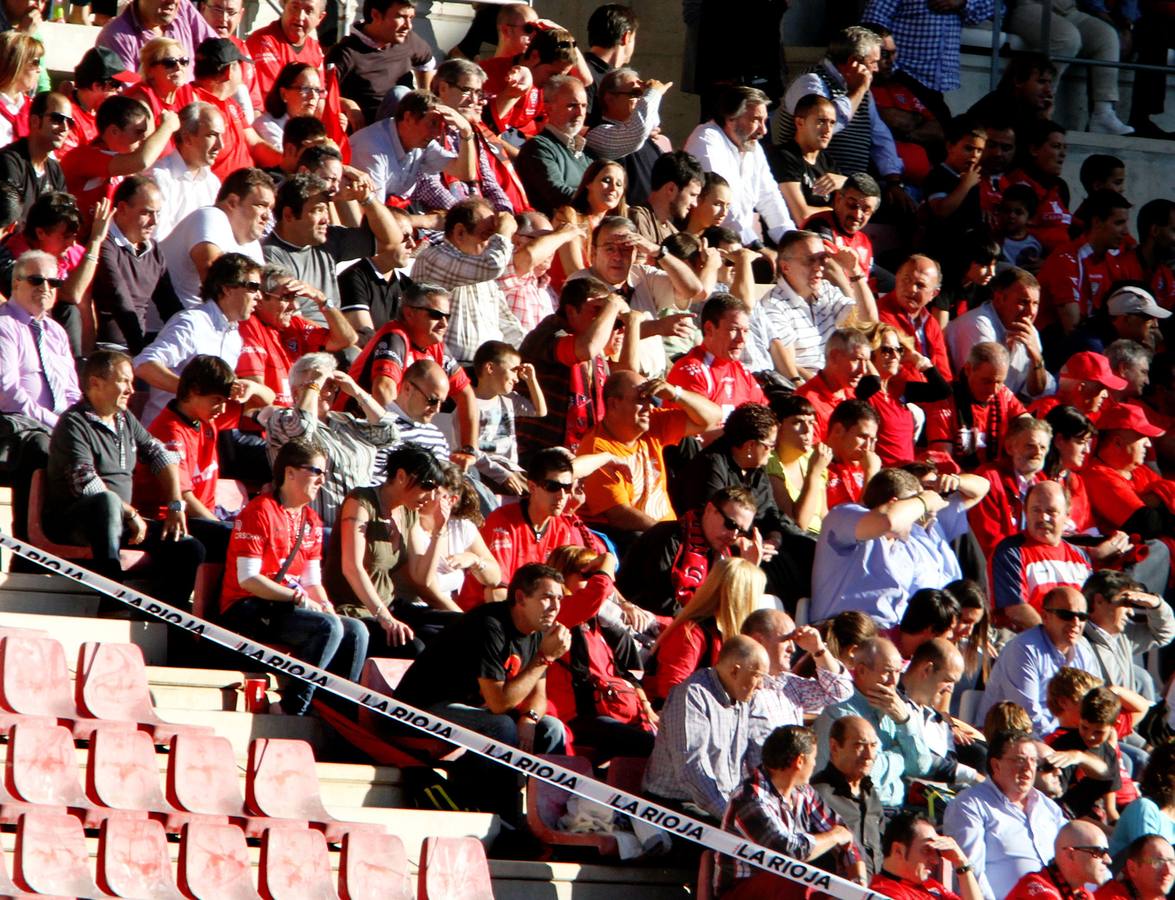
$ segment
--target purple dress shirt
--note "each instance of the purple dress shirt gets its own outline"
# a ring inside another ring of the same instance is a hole
[[[96,44],[114,50],[129,70],[135,73],[140,67],[140,51],[147,42],[158,35],[147,33],[137,13],[135,0],[131,0],[122,13],[105,24],[96,40]],[[195,49],[205,39],[218,36],[189,0],[180,0],[176,18],[161,34],[180,43],[189,57],[194,57]]]
[[[0,306],[0,390],[0,412],[24,414],[53,429],[62,412],[82,397],[67,334],[62,327],[48,316],[42,317],[43,337],[43,352],[46,371],[42,371],[30,325],[32,316],[13,300]],[[46,377],[53,383],[52,394]]]

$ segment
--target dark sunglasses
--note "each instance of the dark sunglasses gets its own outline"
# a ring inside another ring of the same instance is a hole
[[[1110,858],[1111,856],[1108,847],[1096,846],[1076,846],[1069,848],[1075,851],[1086,853],[1095,858]]]
[[[170,70],[175,70],[181,68],[186,68],[189,64],[191,60],[187,57],[182,57],[178,58],[170,57],[166,57],[155,61],[154,65],[158,65]]]
[[[325,477],[327,473],[325,468],[309,465],[302,465],[297,467],[318,477]]]
[[[751,529],[745,529],[740,527],[736,521],[724,513],[719,513],[722,517],[724,526],[727,530],[731,530],[744,537],[749,537],[751,534]]]
[[[1088,621],[1089,617],[1088,613],[1071,610],[1067,610],[1051,608],[1046,608],[1045,611],[1055,615],[1064,621],[1075,621],[1084,622]]]
[[[411,386],[425,398],[428,407],[439,407],[444,399],[436,395],[430,395],[414,382],[410,381],[405,382]]]
[[[430,320],[436,321],[443,320],[447,320],[451,318],[451,313],[447,313],[427,307],[408,307],[424,312]]]
[[[262,292],[263,286],[260,282],[254,281],[249,281],[245,282],[238,282],[228,286],[233,287],[242,288],[250,292]]]
[[[47,284],[54,289],[59,288],[64,284],[64,279],[53,277],[47,277],[40,275],[27,275],[20,278],[33,286],[38,287]]]
[[[435,490],[438,486],[438,482],[432,479],[423,479],[417,482],[417,486],[423,491],[428,492]]]
[[[877,349],[880,354],[888,356],[900,356],[902,351],[901,347],[880,346]]]
[[[74,128],[74,118],[59,112],[51,111],[46,114],[49,121],[55,124],[60,124],[70,129]]]
[[[123,82],[115,79],[104,79],[96,83],[105,90],[122,91],[124,87]]]
[[[546,479],[539,483],[544,490],[551,493],[558,493],[562,492],[571,493],[575,490],[575,482],[567,483],[551,479]]]

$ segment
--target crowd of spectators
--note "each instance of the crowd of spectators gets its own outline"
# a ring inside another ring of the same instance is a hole
[[[442,60],[415,31],[412,0],[367,0],[350,29],[326,19],[326,0],[284,0],[279,19],[241,38],[241,5],[229,0],[131,0],[120,10],[74,5],[80,21],[102,25],[71,77],[50,87],[37,15],[4,2],[0,44],[0,472],[14,490],[14,530],[89,549],[92,569],[122,581],[123,549],[146,551],[133,575],[169,604],[189,605],[200,567],[222,567],[213,614],[235,630],[354,680],[369,656],[411,660],[396,696],[506,744],[533,752],[644,758],[646,796],[899,899],[1120,896],[1158,900],[1175,882],[1175,774],[1163,679],[1175,671],[1172,553],[1175,549],[1175,199],[1133,196],[1123,160],[1095,153],[1080,165],[1084,200],[1075,210],[1063,176],[1067,131],[1053,120],[1053,86],[1065,69],[1040,52],[1017,54],[996,91],[954,116],[943,95],[959,86],[959,29],[992,15],[988,0],[871,0],[833,36],[824,59],[786,84],[706,49],[723,31],[706,1],[684,3],[704,119],[689,135],[664,132],[661,107],[673,85],[632,68],[641,26],[630,6],[604,4],[587,21],[587,45],[529,5],[485,5],[466,39]],[[1055,4],[1050,53],[1116,60],[1135,21],[1171,26],[1161,5],[1083,1]],[[526,839],[517,775],[471,753],[448,769],[458,803],[499,813],[512,840]],[[1093,67],[1091,131],[1155,136],[1162,92],[1140,73],[1129,126],[1118,118],[1116,71]],[[721,898],[800,896],[790,881],[719,855],[712,887]],[[315,715],[314,687],[291,681],[281,696],[285,715]],[[1007,27],[1037,41],[1040,5],[1021,0]],[[1156,37],[1137,32],[1139,57],[1154,60]],[[245,485],[243,506],[218,489],[229,480]]]

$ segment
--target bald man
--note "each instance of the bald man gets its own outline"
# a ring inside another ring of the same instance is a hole
[[[915,708],[915,715],[921,719],[921,727],[934,761],[928,777],[932,780],[967,786],[985,779],[978,768],[960,761],[954,733],[955,721],[948,713],[954,689],[964,671],[964,661],[957,647],[950,640],[940,637],[925,642],[916,649],[901,680],[907,699]],[[968,745],[977,746],[974,740],[982,734],[961,723],[968,730]],[[982,766],[982,753],[978,760],[972,759]]]
[[[730,798],[741,783],[744,763],[751,737],[752,700],[771,668],[765,648],[749,636],[737,635],[725,641],[714,667],[699,670],[672,690],[660,718],[660,727],[641,787],[649,799],[717,824],[721,821]]]
[[[881,828],[884,818],[883,804],[870,776],[880,749],[877,732],[869,721],[859,716],[846,716],[833,722],[829,734],[829,763],[811,779],[812,786],[838,815],[852,833],[865,863],[867,876],[871,877],[881,869],[883,857],[881,846]],[[823,868],[828,860],[820,859],[814,862]]]
[[[1110,857],[1105,832],[1096,824],[1083,820],[1068,822],[1058,833],[1054,846],[1055,858],[1042,870],[1024,875],[1007,895],[1006,900],[1091,900],[1092,894],[1087,890],[1086,885],[1100,886],[1110,879],[1109,863]]]

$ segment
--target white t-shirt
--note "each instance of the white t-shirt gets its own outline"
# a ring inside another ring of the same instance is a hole
[[[259,240],[240,245],[235,239],[226,213],[216,206],[208,206],[195,211],[180,221],[160,244],[176,294],[185,308],[194,308],[204,302],[200,297],[201,281],[190,255],[191,249],[201,243],[212,243],[226,253],[235,252],[244,254],[262,266],[266,262]]]
[[[447,528],[448,546],[448,557],[467,551],[478,534],[476,526],[470,520],[453,518],[449,520]],[[465,570],[451,568],[442,557],[437,563],[436,586],[439,593],[453,597],[461,588],[465,580]]]

